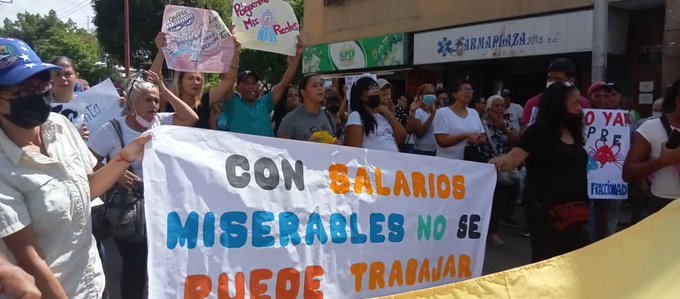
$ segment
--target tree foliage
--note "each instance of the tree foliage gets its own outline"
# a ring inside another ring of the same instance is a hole
[[[55,11],[51,10],[47,15],[24,13],[18,13],[16,22],[6,18],[0,28],[0,36],[17,38],[23,40],[29,44],[44,61],[48,61],[56,56],[67,56],[76,62],[81,78],[95,83],[108,76],[106,67],[96,64],[103,59],[101,48],[95,36],[83,29],[77,27],[72,20],[64,21],[58,18]]]
[[[231,25],[231,7],[234,0],[129,0],[130,19],[131,63],[133,67],[144,69],[149,67],[157,50],[152,41],[161,28],[163,11],[166,4],[170,4],[211,9],[218,12],[227,26]],[[97,27],[97,36],[105,51],[121,64],[123,60],[123,51],[124,47],[123,38],[124,29],[123,16],[123,0],[93,0],[95,15],[94,22]],[[286,56],[277,54],[250,50],[244,50],[241,54],[241,69],[247,69],[258,73],[262,82],[266,87],[275,84],[281,78],[287,66]],[[302,20],[303,8],[303,0],[289,0],[299,20]],[[214,75],[211,79],[216,80]]]

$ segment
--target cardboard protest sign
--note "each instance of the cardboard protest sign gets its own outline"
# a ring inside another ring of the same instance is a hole
[[[265,298],[362,298],[392,294],[456,282],[481,275],[496,173],[494,166],[463,161],[345,147],[171,126],[162,126],[152,130],[153,139],[147,146],[143,163],[144,168],[146,217],[149,249],[149,298]]]
[[[241,1],[234,1],[232,9],[232,22],[234,26],[234,34],[243,47],[245,48],[294,56],[296,52],[297,37],[299,34],[300,26],[292,8],[288,3],[282,0],[245,0]]]
[[[162,27],[162,31],[168,34],[167,43],[163,50],[167,62],[168,68],[178,71],[212,73],[224,73],[228,72],[235,49],[233,37],[217,12],[209,10],[181,6],[167,5],[164,12]]]
[[[88,126],[89,131],[94,134],[107,122],[112,119],[120,117],[122,112],[122,108],[120,104],[118,92],[110,79],[104,81],[77,95],[75,99],[68,103],[62,103],[52,102],[52,112],[60,113],[65,116],[78,128],[84,123]]]
[[[627,111],[617,110],[584,109],[584,114],[586,137],[586,143],[585,148],[588,153],[588,190],[590,199],[628,199],[628,186],[622,177],[622,167],[630,147],[630,132]]]

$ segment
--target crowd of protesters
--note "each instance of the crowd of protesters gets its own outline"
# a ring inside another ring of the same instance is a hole
[[[327,89],[319,76],[311,75],[293,83],[305,47],[300,41],[282,79],[265,94],[261,94],[258,75],[239,66],[239,55],[234,55],[230,68],[215,87],[205,91],[202,73],[175,72],[171,87],[166,86],[161,74],[166,35],[160,33],[154,41],[160,50],[144,80],[128,80],[122,96],[125,114],[100,128],[76,127],[63,116],[50,112],[52,102],[68,103],[86,86],[77,78],[76,62],[60,56],[45,64],[22,40],[0,38],[0,46],[12,48],[13,52],[0,58],[0,192],[0,292],[19,298],[98,298],[107,296],[101,259],[107,250],[92,236],[91,200],[104,195],[115,183],[131,189],[142,189],[141,157],[144,145],[151,138],[143,132],[158,126],[175,125],[355,147],[493,164],[499,172],[493,199],[488,241],[495,246],[504,245],[498,223],[519,225],[513,216],[517,200],[521,196],[534,263],[568,252],[617,232],[621,200],[590,200],[587,191],[587,162],[582,109],[586,108],[627,110],[632,130],[632,146],[623,167],[623,177],[632,187],[630,203],[638,222],[648,204],[651,214],[680,196],[680,150],[665,147],[673,130],[680,128],[680,80],[669,88],[653,117],[642,119],[620,87],[600,81],[589,87],[585,98],[575,84],[576,66],[567,58],[556,59],[548,67],[545,91],[529,99],[524,107],[512,101],[511,89],[500,90],[494,95],[476,94],[473,84],[465,79],[455,80],[447,89],[437,89],[433,82],[421,85],[413,96],[404,95],[395,100],[390,82],[383,78],[361,77],[345,90]],[[121,292],[124,298],[143,298],[146,288],[146,241],[114,240],[122,259]],[[236,54],[241,46],[235,41]]]

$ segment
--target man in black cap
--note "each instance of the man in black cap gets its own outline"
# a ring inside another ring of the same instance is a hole
[[[258,75],[250,71],[243,71],[238,74],[237,81],[236,91],[226,97],[223,106],[223,110],[227,119],[229,131],[237,133],[274,137],[273,131],[270,120],[270,115],[274,109],[277,103],[287,91],[289,86],[294,79],[305,47],[303,43],[298,39],[296,55],[289,60],[289,65],[280,82],[273,87],[270,93],[258,98],[258,85],[259,79]]]

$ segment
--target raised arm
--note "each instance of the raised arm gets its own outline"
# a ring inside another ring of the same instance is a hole
[[[199,118],[195,111],[173,93],[169,91],[158,74],[152,71],[146,71],[145,73],[147,76],[148,80],[157,85],[159,89],[161,99],[165,99],[173,108],[175,111],[173,118],[173,125],[188,126],[193,126],[199,119]]]
[[[221,82],[211,90],[209,92],[209,102],[211,107],[223,100],[225,101],[229,101],[233,92],[233,88],[237,78],[239,68],[241,44],[234,38],[232,38],[235,48],[230,67],[229,71],[223,75]]]
[[[376,111],[384,116],[389,122],[393,130],[394,134],[394,138],[398,146],[406,142],[407,134],[406,130],[398,119],[394,115],[390,110],[388,106],[384,105],[380,105],[376,110]]]
[[[167,43],[167,33],[163,32],[159,32],[154,40],[154,42],[158,50],[157,54],[151,66],[150,70],[158,74],[161,74],[164,61],[164,55],[163,48]]]
[[[298,42],[296,48],[296,54],[293,58],[289,60],[289,65],[280,82],[273,87],[272,92],[272,100],[275,105],[282,97],[286,93],[289,86],[293,81],[298,70],[301,58],[305,48],[305,44],[304,44],[301,39],[298,35]]]

